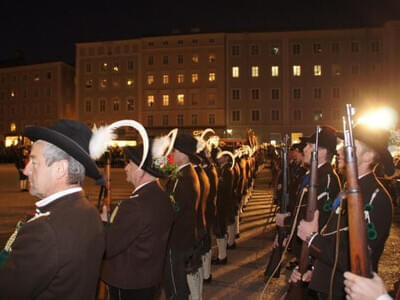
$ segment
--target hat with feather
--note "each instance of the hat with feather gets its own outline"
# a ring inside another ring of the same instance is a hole
[[[231,151],[223,150],[225,151],[221,151],[217,154],[216,159],[219,159],[224,156],[229,156],[231,159],[231,171],[234,167],[235,163],[235,158]]]

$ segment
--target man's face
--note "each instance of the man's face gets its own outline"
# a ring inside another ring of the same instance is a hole
[[[129,161],[126,165],[124,170],[125,170],[127,178],[126,181],[132,184],[136,187],[139,185],[139,182],[141,178],[143,175],[143,170],[138,168],[138,167],[135,163],[130,160]]]
[[[55,184],[56,173],[55,172],[58,164],[54,163],[50,166],[47,166],[45,159],[43,155],[44,142],[37,142],[33,144],[31,152],[29,161],[24,170],[24,174],[29,177],[30,189],[30,194],[37,197],[41,199],[47,197],[53,193],[52,189],[54,188]]]
[[[310,165],[311,163],[311,154],[314,149],[314,144],[309,143],[308,142],[303,150],[304,155],[303,158],[303,163],[307,165]]]
[[[336,157],[338,163],[338,167],[340,170],[344,170],[345,166],[345,158],[344,149],[344,145],[342,142],[337,148],[337,154],[338,152],[337,159]]]
[[[293,152],[294,152],[293,155],[296,162],[297,163],[299,164],[303,162],[303,156],[304,158],[303,152],[296,148]]]

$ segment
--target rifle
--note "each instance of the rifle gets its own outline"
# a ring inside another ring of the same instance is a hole
[[[285,227],[277,226],[278,242],[278,247],[274,248],[270,257],[269,262],[264,273],[265,279],[268,280],[271,276],[274,278],[279,278],[280,274],[280,265],[282,256],[284,249],[283,243],[287,235],[287,231]],[[286,133],[284,140],[284,144],[282,148],[282,192],[280,202],[280,208],[279,213],[283,214],[287,212],[287,206],[289,201],[288,184],[288,160],[287,156],[288,152],[288,142],[289,138]]]
[[[317,189],[318,185],[318,178],[317,174],[318,170],[318,140],[320,128],[321,127],[317,126],[316,131],[315,146],[313,151],[311,155],[310,182],[308,190],[308,199],[305,220],[310,223],[314,217],[314,213],[317,207],[317,199],[318,193]],[[304,292],[305,294],[304,286],[305,284],[301,280],[297,282],[291,282],[287,293],[284,300],[299,300],[304,299]],[[299,271],[302,276],[308,269],[309,265],[309,251],[307,242],[303,241],[302,245],[298,271]]]
[[[364,204],[358,182],[358,173],[356,151],[352,129],[352,109],[351,104],[346,104],[347,120],[348,128],[346,128],[346,120],[343,119],[344,140],[346,169],[346,177],[347,183],[346,192],[348,216],[348,225],[349,233],[350,253],[351,271],[356,274],[362,276],[372,278],[371,266],[369,260],[367,243],[366,228],[364,213]]]

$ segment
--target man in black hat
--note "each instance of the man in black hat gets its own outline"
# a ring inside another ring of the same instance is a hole
[[[188,134],[181,134],[176,137],[172,154],[174,162],[178,165],[178,177],[168,183],[168,191],[175,201],[176,213],[168,246],[164,280],[166,293],[169,299],[188,299],[189,293],[192,299],[201,299],[202,287],[202,275],[200,271],[201,263],[201,252],[196,253],[195,244],[196,240],[195,233],[195,204],[200,196],[200,187],[199,180],[190,160],[196,153],[197,140],[192,136]]]
[[[379,180],[375,176],[374,169],[378,164],[382,164],[387,175],[392,175],[394,171],[393,161],[388,149],[389,132],[364,125],[358,125],[352,130],[355,141],[359,186],[364,203],[367,229],[367,238],[373,272],[377,272],[379,259],[384,249],[385,242],[389,235],[392,218],[392,205],[390,196]],[[318,292],[322,300],[326,299],[329,291],[329,280],[335,258],[336,237],[339,215],[335,213],[326,226],[326,230],[321,234],[312,234],[318,226],[317,220],[301,223],[298,230],[298,237],[309,242],[310,254],[316,258],[314,273],[309,287]],[[334,281],[333,294],[333,299],[344,299],[343,272],[349,270],[349,246],[346,215],[342,215],[340,219],[340,233],[339,246],[340,244],[338,267]],[[345,168],[343,148],[339,148],[339,167]],[[334,208],[340,203],[335,203]],[[345,208],[342,212],[346,213]]]
[[[5,264],[0,270],[0,299],[20,300],[33,299],[93,299],[95,296],[101,261],[104,251],[104,240],[103,227],[97,210],[87,200],[81,186],[86,175],[96,180],[100,181],[102,177],[95,164],[89,155],[89,143],[92,133],[88,127],[81,122],[69,120],[61,120],[49,128],[30,126],[26,128],[25,135],[34,141],[30,155],[30,159],[24,171],[29,178],[31,194],[41,199],[36,204],[36,215],[27,221],[20,229],[14,243],[9,241],[9,257]]]
[[[153,300],[157,287],[161,282],[168,238],[173,219],[172,205],[168,195],[160,184],[158,178],[164,178],[165,174],[153,158],[150,150],[141,169],[139,167],[143,152],[143,145],[134,147],[125,147],[124,151],[127,162],[125,169],[127,181],[135,186],[134,190],[128,200],[123,201],[118,207],[117,213],[106,231],[106,249],[104,265],[102,272],[102,279],[109,285],[110,300],[138,299]]]

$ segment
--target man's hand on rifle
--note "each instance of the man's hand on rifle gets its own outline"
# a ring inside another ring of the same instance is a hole
[[[288,213],[280,214],[282,213],[277,213],[276,216],[276,225],[282,227],[284,226],[284,219],[289,216],[291,215],[289,211]]]
[[[297,229],[297,234],[300,239],[304,241],[308,242],[309,240],[314,234],[318,232],[318,226],[319,212],[317,209],[314,213],[314,217],[312,221],[310,222],[304,221],[306,220],[301,220],[299,225]]]
[[[103,222],[108,222],[108,215],[107,206],[104,204],[102,207],[102,212],[100,213],[100,217]]]
[[[297,266],[292,272],[289,279],[289,283],[291,282],[295,283],[301,280],[301,281],[306,282],[310,282],[312,278],[313,271],[311,270],[307,270],[303,275],[298,271],[299,267]]]
[[[383,280],[375,273],[373,274],[373,278],[368,278],[362,277],[350,272],[345,272],[344,275],[345,280],[344,280],[346,295],[347,293],[346,299],[353,300],[359,300],[392,299],[388,296]]]

